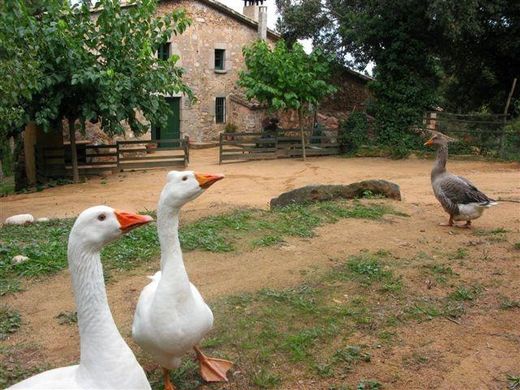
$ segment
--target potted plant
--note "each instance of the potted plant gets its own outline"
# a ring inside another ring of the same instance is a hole
[[[225,137],[226,140],[234,140],[233,132],[235,134],[238,128],[237,125],[236,125],[232,123],[227,123],[224,129]]]

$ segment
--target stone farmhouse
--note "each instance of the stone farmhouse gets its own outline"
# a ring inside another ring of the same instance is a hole
[[[157,55],[164,59],[174,54],[180,56],[179,65],[185,69],[184,79],[193,91],[198,100],[193,104],[184,96],[166,96],[173,113],[165,124],[152,128],[150,133],[144,136],[148,139],[174,139],[189,136],[191,145],[214,143],[229,124],[239,131],[259,131],[269,114],[265,108],[256,103],[247,101],[237,86],[239,72],[245,67],[242,48],[258,39],[263,39],[273,46],[281,37],[277,33],[267,28],[267,7],[263,6],[263,0],[241,0],[245,3],[242,14],[215,0],[164,0],[159,3],[157,14],[163,14],[177,8],[184,8],[192,20],[192,24],[183,34],[174,37],[159,48]],[[342,119],[354,108],[359,108],[368,97],[366,85],[368,78],[358,73],[345,69],[335,77],[342,97],[330,99],[319,110],[324,112],[318,118],[326,127],[337,127],[338,118]],[[280,118],[281,127],[292,128],[297,127],[297,113],[281,113]]]

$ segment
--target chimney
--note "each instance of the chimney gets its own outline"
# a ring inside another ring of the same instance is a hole
[[[265,0],[244,0],[244,3],[243,14],[249,18],[257,22],[258,22],[259,12],[259,6],[263,6],[263,4]]]
[[[264,40],[266,40],[267,36],[267,6],[261,6],[257,8],[259,8],[258,19],[258,35],[259,39]]]

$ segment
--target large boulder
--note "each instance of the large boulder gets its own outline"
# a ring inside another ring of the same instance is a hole
[[[295,189],[291,191],[283,193],[276,198],[271,199],[270,204],[271,208],[285,206],[290,204],[332,200],[340,198],[347,199],[359,198],[366,196],[367,192],[373,195],[381,195],[387,198],[401,200],[400,188],[397,184],[384,180],[367,180],[346,185],[310,185]]]

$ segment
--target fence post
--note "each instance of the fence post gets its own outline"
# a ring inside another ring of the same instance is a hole
[[[219,164],[222,164],[222,159],[223,137],[223,133],[220,133],[219,138],[220,138],[219,143]]]
[[[116,154],[117,154],[116,158],[117,170],[119,172],[121,172],[120,160],[120,156],[119,141],[116,141],[116,146],[115,144],[116,150]]]
[[[189,153],[189,136],[185,135],[184,137],[183,144],[184,152],[184,156],[185,164],[184,162],[185,167],[188,166],[189,162],[190,162]]]

